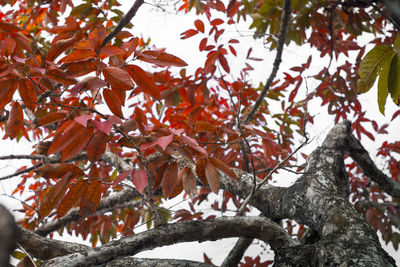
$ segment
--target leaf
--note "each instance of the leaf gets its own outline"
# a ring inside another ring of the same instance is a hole
[[[110,83],[111,87],[123,90],[128,90],[133,89],[134,85],[128,73],[125,71],[119,68],[115,67],[107,67],[103,69],[103,73],[106,80]]]
[[[382,65],[385,61],[392,57],[394,52],[391,46],[384,45],[380,45],[375,47],[369,52],[367,54],[362,60],[358,71],[360,78],[358,82],[357,87],[360,93],[364,93],[368,91],[373,85],[379,72],[380,72]]]
[[[82,126],[74,121],[68,121],[68,125],[66,129],[65,129],[59,134],[55,136],[51,145],[48,151],[48,154],[54,154],[59,152],[69,145],[74,139],[76,135],[78,135],[83,126]]]
[[[181,59],[175,56],[165,52],[155,51],[145,51],[143,52],[137,52],[134,54],[138,57],[136,58],[139,59],[143,61],[156,64],[160,66],[170,66],[183,67],[187,66],[187,63]]]
[[[64,57],[58,61],[58,64],[63,63],[68,63],[81,61],[85,61],[89,59],[96,58],[97,56],[94,50],[86,49],[76,49],[71,53]]]
[[[26,107],[30,109],[31,111],[35,111],[36,107],[37,97],[35,89],[31,81],[27,79],[22,79],[19,81],[19,85],[18,87],[19,93]]]
[[[81,62],[77,62],[68,64],[67,71],[66,69],[66,74],[72,77],[79,77],[90,73],[97,70],[96,64],[94,62],[90,61],[83,61]]]
[[[232,169],[232,168],[227,165],[226,163],[219,159],[215,158],[208,158],[209,162],[215,166],[217,168],[223,172],[231,178],[237,180],[238,178],[236,174]]]
[[[130,65],[126,66],[127,71],[132,78],[136,84],[144,93],[149,95],[156,99],[160,99],[160,93],[154,81],[152,76],[151,76],[146,72],[138,66],[134,65]]]
[[[105,152],[107,143],[111,140],[111,137],[100,131],[97,131],[93,136],[89,142],[86,147],[88,159],[92,162],[97,162],[103,154]]]
[[[196,173],[199,179],[202,183],[204,186],[208,185],[207,177],[206,176],[205,169],[206,159],[204,158],[202,158],[198,160],[196,164]]]
[[[74,157],[79,154],[80,151],[84,149],[92,136],[94,129],[93,127],[87,127],[89,128],[84,128],[79,131],[79,134],[75,135],[73,140],[71,142],[66,148],[62,150],[61,155],[61,161],[65,161],[70,159]]]
[[[377,99],[380,112],[384,115],[384,111],[387,97],[389,92],[388,91],[388,83],[390,70],[391,62],[393,57],[389,57],[388,59],[383,62],[378,82],[378,89],[377,91],[378,95]]]
[[[13,139],[20,133],[23,126],[23,112],[21,107],[19,103],[17,102],[13,102],[9,115],[7,123],[7,135],[11,138],[9,139]]]
[[[39,204],[38,216],[40,220],[48,215],[55,207],[59,202],[64,195],[67,190],[72,178],[70,172],[67,172],[56,184],[47,191],[41,200]]]
[[[400,58],[398,54],[394,55],[392,60],[391,62],[389,75],[388,82],[388,90],[391,95],[393,102],[397,105],[399,105],[400,97]]]
[[[203,33],[204,33],[204,24],[201,20],[197,19],[198,20],[195,20],[194,24],[197,30]]]
[[[66,115],[62,113],[51,113],[44,116],[39,119],[36,125],[36,127],[41,126],[45,126],[50,125],[57,122],[65,119],[66,117]]]
[[[182,184],[184,189],[186,193],[187,194],[191,196],[199,194],[198,193],[198,192],[195,178],[193,174],[191,169],[187,167],[184,167],[178,174],[178,176],[181,176]]]
[[[129,170],[124,171],[116,177],[112,184],[114,186],[125,180],[128,176],[132,174],[133,170],[133,169]]]
[[[90,115],[82,115],[74,118],[74,121],[80,124],[85,127],[86,127],[88,122],[92,117],[91,113]]]
[[[220,63],[223,69],[228,73],[230,73],[230,68],[228,63],[224,55],[220,54],[219,53],[218,58]]]
[[[92,181],[88,180],[88,184],[86,188],[86,189],[82,195],[80,205],[80,215],[84,217],[92,213],[94,213],[99,205],[101,197],[102,182],[98,180],[96,180]]]
[[[108,89],[104,89],[103,92],[103,96],[106,103],[112,113],[121,118],[123,118],[122,108],[121,110],[121,108],[122,104],[118,96],[112,90]]]
[[[58,56],[71,47],[78,41],[78,34],[74,34],[72,37],[65,39],[58,40],[53,43],[47,55],[46,60],[51,61],[52,61],[58,57]]]
[[[148,180],[146,172],[144,169],[140,168],[139,170],[137,169],[134,170],[132,174],[132,181],[139,193],[143,194],[144,190],[148,184]]]
[[[218,175],[218,173],[215,167],[211,162],[207,160],[206,162],[205,169],[205,173],[208,181],[210,185],[212,191],[216,194],[218,194],[220,186]]]
[[[181,39],[186,39],[191,37],[197,34],[198,32],[198,31],[194,29],[190,29],[182,33],[181,34]]]
[[[12,101],[12,98],[17,88],[17,84],[15,80],[11,79],[7,79],[5,80],[1,80],[0,83],[0,110],[5,108],[3,107]]]
[[[63,176],[67,173],[70,172],[73,178],[74,177],[80,177],[85,175],[85,173],[78,167],[70,163],[57,163],[55,164],[45,164],[34,170],[38,175],[48,179],[50,178],[54,179],[55,178],[59,178]]]
[[[204,148],[200,147],[196,140],[190,137],[183,135],[180,136],[185,143],[193,148],[198,151],[206,155],[208,154],[206,150]]]
[[[216,131],[215,126],[208,122],[204,121],[196,121],[194,125],[194,131],[199,132],[206,132],[215,133]]]
[[[100,58],[102,59],[113,56],[118,55],[119,55],[123,54],[127,52],[126,50],[121,48],[117,46],[105,46],[107,47],[103,47],[100,52]]]
[[[45,75],[52,80],[59,82],[66,86],[75,84],[78,82],[75,78],[70,76],[65,72],[58,68],[53,66],[46,70],[46,71]]]
[[[67,214],[67,213],[70,209],[78,204],[77,200],[80,200],[83,193],[87,185],[86,181],[78,181],[78,182],[72,185],[67,193],[62,199],[59,204],[57,208],[57,214],[59,218],[61,218]]]
[[[14,23],[7,22],[3,21],[0,21],[0,28],[7,32],[11,33],[15,33],[21,31],[23,30]]]
[[[168,166],[164,173],[161,183],[162,191],[165,198],[168,198],[173,193],[177,183],[178,179],[178,166],[177,162],[174,162]]]

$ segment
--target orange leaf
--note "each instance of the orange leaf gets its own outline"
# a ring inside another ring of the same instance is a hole
[[[73,140],[71,142],[66,148],[62,150],[61,155],[61,161],[65,161],[70,159],[77,155],[82,149],[84,149],[92,136],[94,129],[93,127],[89,127],[87,128],[85,127],[79,131],[79,134],[75,135]]]
[[[75,34],[73,36],[67,39],[64,39],[58,40],[52,44],[52,45],[49,51],[48,52],[46,59],[49,61],[53,61],[55,59],[61,54],[69,48],[77,41],[78,41],[78,36],[79,35]]]
[[[70,144],[74,139],[76,135],[78,135],[83,126],[79,124],[74,121],[70,122],[68,122],[68,125],[66,129],[60,128],[59,129],[63,130],[63,132],[55,136],[51,146],[50,147],[48,151],[48,154],[54,154],[62,150]],[[62,125],[66,125],[65,123]]]
[[[11,138],[9,139],[14,139],[21,131],[21,129],[23,125],[23,112],[21,107],[19,103],[15,101],[12,105],[11,110],[9,114],[7,125],[7,135]]]
[[[206,176],[205,169],[206,159],[204,158],[202,158],[198,160],[196,164],[196,173],[198,177],[204,186],[208,185],[207,177]]]
[[[238,178],[236,174],[232,169],[232,168],[227,165],[226,163],[219,159],[215,158],[208,158],[209,162],[215,166],[217,168],[233,179],[237,180]]]
[[[88,158],[91,162],[95,162],[99,160],[102,155],[105,151],[107,142],[112,138],[100,131],[97,131],[89,142],[87,146],[87,152]]]
[[[165,52],[153,51],[149,51],[139,52],[139,51],[135,53],[138,59],[142,60],[143,61],[156,64],[160,66],[173,66],[182,67],[187,66],[187,63],[181,59],[175,56]]]
[[[39,119],[36,125],[36,127],[41,126],[46,126],[62,120],[66,118],[66,115],[62,113],[51,113],[44,116]]]
[[[138,87],[140,87],[142,91],[146,94],[151,95],[153,98],[158,99],[160,98],[160,93],[153,79],[154,78],[138,66],[134,65],[129,65],[127,66],[126,67],[127,71],[134,81]]]
[[[71,173],[66,173],[61,180],[58,181],[54,186],[50,188],[41,200],[39,204],[39,209],[38,213],[39,220],[40,220],[49,214],[54,208],[56,206],[67,190],[71,180]]]
[[[195,35],[199,32],[198,31],[194,29],[190,29],[182,33],[181,34],[181,39],[186,39]]]
[[[12,79],[8,79],[0,81],[0,110],[5,108],[3,107],[12,101],[12,98],[17,88],[17,84],[16,80]]]
[[[60,69],[54,66],[48,69],[47,68],[45,75],[49,78],[53,80],[61,83],[64,85],[72,85],[78,82],[76,79],[70,76],[66,73]]]
[[[85,75],[92,72],[96,70],[96,64],[92,61],[83,61],[81,62],[77,62],[68,64],[67,71],[66,69],[66,74],[73,77],[77,77]]]
[[[123,90],[128,90],[133,89],[134,85],[128,73],[127,72],[116,67],[107,67],[103,69],[103,73],[106,80],[110,83],[111,87],[114,87]]]
[[[71,53],[64,57],[58,61],[58,64],[63,63],[67,63],[81,61],[85,61],[92,58],[96,58],[97,56],[94,50],[86,49],[76,49]]]
[[[35,89],[31,81],[27,79],[23,79],[19,81],[19,92],[22,99],[26,107],[28,107],[30,110],[35,111],[37,99],[37,97]]]
[[[86,189],[82,195],[80,206],[80,212],[81,216],[85,216],[87,215],[95,212],[100,202],[101,196],[102,182],[98,180],[94,180],[96,181],[88,181],[88,185]]]
[[[178,166],[177,162],[174,162],[168,166],[164,173],[161,184],[163,194],[165,198],[168,198],[173,192],[175,188],[178,181],[178,175],[177,177],[178,171]]]
[[[201,20],[197,19],[198,20],[195,20],[194,24],[197,30],[203,33],[204,33],[204,24]]]
[[[215,194],[218,194],[220,186],[219,178],[218,177],[218,173],[214,165],[207,161],[206,163],[205,170],[206,176],[212,190]]]
[[[56,164],[45,164],[34,170],[38,175],[48,179],[51,178],[59,178],[63,176],[67,173],[70,172],[72,175],[72,177],[80,177],[85,175],[85,173],[78,167],[70,163],[58,163]]]
[[[69,190],[65,196],[62,199],[59,204],[57,208],[57,214],[59,218],[65,216],[70,209],[78,204],[77,201],[81,199],[82,194],[84,191],[87,184],[85,181],[78,181],[78,182],[71,186]]]
[[[216,131],[215,126],[208,122],[204,121],[196,121],[194,125],[194,131],[199,132],[206,132],[215,133]]]
[[[121,48],[117,46],[105,46],[107,47],[103,47],[100,52],[100,58],[103,59],[112,56],[123,54],[127,52],[126,50]]]
[[[188,195],[193,196],[191,195],[196,195],[198,192],[196,184],[196,181],[191,169],[187,167],[184,167],[178,174],[178,176],[181,176],[182,184],[185,191]]]
[[[123,114],[121,108],[122,105],[120,99],[117,94],[115,94],[112,90],[108,89],[104,89],[106,90],[103,90],[103,96],[106,103],[112,113],[121,118],[123,118]]]

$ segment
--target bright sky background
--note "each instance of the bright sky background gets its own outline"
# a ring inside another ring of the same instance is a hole
[[[197,36],[184,40],[180,40],[180,33],[193,27],[194,16],[169,14],[154,10],[152,6],[145,4],[140,9],[131,22],[135,24],[132,33],[137,36],[150,37],[153,44],[157,45],[158,48],[165,47],[167,52],[176,55],[188,63],[188,73],[193,72],[195,68],[203,63],[207,53],[200,53],[198,49],[198,43],[204,36]],[[262,40],[254,40],[251,33],[248,29],[248,23],[241,23],[237,28],[231,27],[219,42],[228,41],[231,37],[240,40],[241,44],[235,46],[238,56],[230,66],[233,76],[241,70],[249,46],[253,46],[253,56],[267,59],[260,62],[253,62],[254,71],[252,72],[251,77],[255,84],[266,81],[271,69],[275,54],[263,46]],[[214,264],[220,264],[237,239],[226,239],[220,241],[197,243],[199,242],[184,243],[173,246],[165,247],[141,253],[135,256],[142,257],[175,258],[190,259],[202,261],[204,251],[212,259]],[[291,45],[283,50],[283,60],[278,75],[282,75],[282,71],[288,70],[295,63],[299,65],[305,63],[310,53],[314,54],[311,67],[303,76],[315,74],[328,64],[329,58],[320,59],[316,51],[306,47],[301,48]],[[317,146],[321,144],[326,134],[334,124],[333,118],[327,117],[326,108],[321,109],[317,101],[311,101],[309,109],[310,114],[315,116],[315,124],[308,127],[307,132],[314,141],[301,151],[308,154]],[[398,108],[389,99],[386,108],[386,116],[381,115],[378,110],[376,91],[376,87],[359,97],[365,110],[368,106],[366,117],[374,118],[380,123],[390,122],[392,115]],[[399,133],[400,126],[398,117],[390,126],[388,130],[393,135],[389,136],[376,136],[376,141],[372,142],[363,135],[361,142],[370,153],[372,158],[377,160],[378,166],[383,168],[385,162],[376,158],[376,149],[385,140],[398,140],[394,133]],[[23,139],[17,144],[13,141],[1,140],[2,149],[0,151],[0,155],[19,154],[31,154],[33,144],[27,142]],[[10,194],[19,181],[18,177],[10,180],[0,181],[0,202],[11,209],[19,208],[19,201],[5,196]],[[18,161],[0,162],[3,175],[14,173],[16,169],[25,164],[29,165],[29,161]],[[288,185],[295,180],[294,173],[284,173],[276,178],[280,185]],[[245,255],[255,255],[259,253],[260,246],[251,246]],[[120,0],[123,6],[120,10],[127,11],[134,1]],[[308,78],[308,85],[310,93],[316,88],[318,82]],[[392,256],[397,256],[391,244],[386,248]],[[298,94],[303,98],[306,92],[303,85]],[[78,239],[67,237],[69,241],[82,242]],[[171,201],[165,206],[169,207],[176,203]],[[264,255],[269,258],[274,253],[270,252]],[[343,63],[333,61],[332,65]],[[180,209],[177,205],[174,210]],[[288,176],[294,178],[288,180]],[[280,103],[274,104],[279,107]],[[204,16],[203,21],[207,21]]]

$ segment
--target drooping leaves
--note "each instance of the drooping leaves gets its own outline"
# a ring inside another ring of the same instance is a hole
[[[237,180],[238,178],[236,174],[232,169],[232,168],[227,165],[226,163],[219,159],[215,158],[208,158],[208,161],[217,168],[223,172],[231,178]]]
[[[104,89],[106,90],[103,90],[103,96],[106,103],[112,113],[121,118],[123,118],[122,108],[121,110],[121,108],[122,104],[117,94],[115,94],[113,90],[108,89]]]
[[[172,162],[165,171],[162,180],[161,185],[163,194],[165,198],[167,198],[171,196],[177,184],[178,178],[178,166],[177,162]]]
[[[160,93],[154,81],[152,76],[143,70],[143,69],[136,65],[129,65],[127,66],[126,67],[127,71],[131,77],[137,85],[144,93],[149,95],[156,99],[160,99]]]
[[[92,162],[97,162],[103,154],[105,152],[107,143],[111,140],[111,137],[100,131],[97,131],[90,140],[86,147],[88,159]]]
[[[121,69],[116,67],[107,67],[103,69],[103,73],[106,79],[110,84],[112,88],[115,88],[123,90],[128,90],[132,89],[134,85],[128,73]]]
[[[80,202],[76,200],[80,200],[83,192],[84,192],[87,185],[86,181],[78,181],[70,187],[69,191],[65,195],[60,202],[57,208],[57,214],[59,218],[61,218],[66,215],[69,210],[80,203]]]
[[[99,180],[88,180],[88,184],[85,190],[82,194],[80,204],[80,212],[81,216],[87,216],[87,215],[95,212],[100,203],[102,188],[102,182]]]
[[[135,169],[132,174],[132,181],[139,193],[143,194],[144,190],[148,184],[148,178],[146,172],[143,168],[138,168],[140,169]]]
[[[205,172],[207,179],[212,191],[216,194],[218,194],[220,186],[220,184],[217,170],[215,166],[208,160],[207,159],[205,166]]]
[[[72,178],[73,177],[80,177],[85,175],[85,173],[78,167],[70,163],[58,163],[54,164],[45,164],[34,170],[38,175],[43,177],[46,178],[58,178],[63,177],[66,173],[70,173]]]
[[[180,172],[179,170],[178,176],[181,176],[183,187],[185,191],[188,195],[196,195],[198,192],[196,184],[196,181],[191,169],[187,167],[184,167]]]
[[[9,139],[14,139],[20,133],[23,126],[23,112],[21,107],[19,103],[18,102],[14,102],[11,107],[11,110],[9,114],[7,125],[7,135],[11,138]]]

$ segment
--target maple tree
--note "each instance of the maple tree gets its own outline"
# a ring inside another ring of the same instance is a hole
[[[182,42],[189,38],[200,38],[193,52],[206,55],[202,66],[188,66],[187,59],[182,59],[130,32],[131,20],[142,7],[144,0],[135,0],[126,15],[118,9],[119,3],[113,0],[54,0],[48,1],[0,0],[0,5],[9,8],[0,11],[0,124],[5,138],[32,141],[32,153],[2,156],[1,160],[31,159],[31,164],[0,178],[4,180],[19,177],[20,181],[12,195],[26,196],[19,211],[25,215],[17,227],[0,229],[0,236],[18,242],[20,248],[12,255],[20,260],[19,266],[132,266],[164,264],[207,266],[213,263],[204,253],[204,264],[186,260],[134,258],[138,252],[181,242],[213,240],[230,237],[240,237],[222,266],[268,266],[274,262],[279,266],[335,266],[340,264],[366,266],[395,266],[394,260],[382,249],[377,233],[397,250],[400,239],[399,229],[400,166],[399,162],[400,142],[382,142],[377,153],[387,164],[384,172],[378,168],[359,140],[388,133],[389,126],[368,117],[358,95],[368,92],[378,78],[378,105],[382,114],[388,98],[398,106],[400,97],[399,63],[400,51],[400,6],[390,1],[289,0],[219,1],[181,0],[174,3],[179,13],[198,15],[181,35]],[[264,38],[275,58],[270,73],[260,85],[251,84],[253,62],[264,60],[254,57],[250,46],[239,74],[231,73],[231,58],[238,56],[237,46],[242,40],[226,36],[226,30],[243,20],[250,21],[255,38]],[[336,123],[321,145],[308,156],[298,151],[311,141],[306,128],[315,121],[307,106],[319,100],[329,119]],[[311,55],[303,62],[292,62],[290,69],[281,69],[283,47],[292,43],[300,46],[309,45],[317,50],[321,57],[330,57],[329,63],[312,76],[304,76],[314,61]],[[269,243],[275,254],[274,261],[255,257],[242,257],[254,238]],[[283,169],[302,175],[292,186],[282,187],[271,185],[271,178]],[[220,191],[223,197],[210,204],[211,208],[228,215],[230,206],[236,209],[235,216],[217,216],[203,212],[198,206]],[[79,236],[90,241],[93,247],[51,239],[54,232]],[[173,211],[167,208],[166,200],[183,196],[189,207]],[[317,88],[308,88],[307,78],[318,82]],[[12,251],[16,244],[6,241],[4,250]],[[358,41],[368,33],[370,40],[365,46]],[[394,124],[400,114],[398,110],[389,115]],[[331,64],[334,58],[344,58],[343,64]],[[147,224],[147,231],[137,232],[136,227]],[[255,209],[261,212],[260,216],[249,216]],[[280,109],[274,110],[273,102],[280,102]]]

